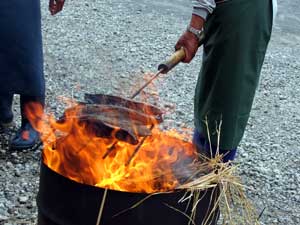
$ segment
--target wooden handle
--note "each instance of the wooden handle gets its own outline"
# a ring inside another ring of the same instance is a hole
[[[185,52],[183,46],[182,48],[178,50],[173,54],[171,56],[168,60],[160,64],[159,63],[158,69],[162,74],[166,74],[167,73],[180,62],[185,58]],[[199,46],[199,47],[203,44],[205,40],[205,35],[203,30],[200,35]]]
[[[176,52],[172,54],[170,58],[164,62],[160,64],[159,63],[158,69],[162,74],[166,74],[167,73],[173,68],[180,62],[185,58],[185,53],[184,48],[182,48],[176,51]]]

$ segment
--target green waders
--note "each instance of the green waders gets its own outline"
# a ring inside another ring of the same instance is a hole
[[[220,149],[228,150],[235,149],[241,140],[248,120],[258,82],[267,47],[271,35],[272,25],[272,0],[228,0],[217,4],[216,8],[212,14],[208,17],[204,27],[204,31],[206,36],[206,41],[204,44],[203,61],[196,88],[194,101],[195,111],[195,126],[198,131],[207,137],[207,127],[205,121],[207,121],[213,146],[217,146],[218,136],[216,130],[217,125],[222,121],[220,136]]]

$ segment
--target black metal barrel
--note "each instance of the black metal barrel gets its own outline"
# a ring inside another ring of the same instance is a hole
[[[37,201],[39,213],[38,214],[38,225],[96,225],[99,209],[104,191],[104,189],[86,185],[75,182],[58,174],[50,169],[43,163],[41,164],[40,183]],[[118,215],[117,214],[131,207],[149,195],[146,194],[122,192],[109,190],[107,196],[101,221],[101,225],[188,225],[189,219],[184,215],[171,207],[173,207],[189,215],[192,206],[187,203],[177,203],[185,193],[181,192],[165,193],[152,196],[136,207]]]

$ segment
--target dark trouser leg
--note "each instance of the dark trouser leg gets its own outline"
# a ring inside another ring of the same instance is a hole
[[[30,122],[29,121],[26,116],[25,113],[25,108],[28,103],[33,102],[40,104],[44,107],[45,101],[45,97],[43,96],[33,96],[21,95],[20,98],[20,106],[22,121],[22,126],[27,125],[25,124]]]
[[[16,136],[12,138],[10,146],[11,151],[12,150],[17,150],[36,149],[40,144],[40,137],[38,132],[33,128],[28,119],[25,112],[26,105],[31,102],[40,103],[43,107],[45,98],[42,96],[34,96],[36,97],[31,96],[21,95],[20,102],[21,109],[22,123],[21,128],[17,131]]]
[[[272,7],[271,0],[262,1],[260,0],[231,0],[218,4],[213,12],[206,20],[204,29],[206,38],[204,45],[202,66],[197,85],[195,95],[195,127],[201,134],[195,132],[194,142],[197,146],[198,150],[212,158],[216,153],[218,144],[220,148],[220,154],[224,155],[223,162],[234,159],[236,148],[241,140],[249,117],[256,88],[258,84],[261,69],[271,33],[272,27]],[[204,197],[199,204],[200,211],[206,212],[210,210]],[[216,127],[222,122],[220,133],[216,132]],[[212,149],[209,148],[208,137],[210,137],[212,144]],[[212,222],[206,224],[216,224],[216,221],[210,220]]]
[[[227,150],[225,149],[218,149],[214,144],[210,145],[209,142],[205,136],[197,131],[197,130],[194,131],[193,142],[197,149],[199,153],[203,154],[211,158],[215,157],[216,153],[217,155],[217,149],[218,151],[218,153],[223,156],[222,161],[224,162],[233,161],[235,157],[237,150],[236,148]]]
[[[0,94],[0,123],[3,124],[7,124],[12,122],[13,118],[12,106],[13,98],[13,94]]]
[[[219,141],[220,149],[232,149],[237,147],[243,136],[246,127],[253,101],[266,51],[271,34],[272,26],[272,7],[271,0],[231,0],[218,4],[213,13],[209,15],[205,23],[204,28],[206,39],[204,44],[202,65],[197,84],[195,94],[195,127],[208,138],[209,135],[213,145],[217,146]],[[220,123],[221,125],[220,132],[215,132]]]

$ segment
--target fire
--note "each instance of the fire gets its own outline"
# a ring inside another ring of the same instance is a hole
[[[41,106],[35,103],[28,104],[26,112],[34,127],[40,132],[43,143],[43,162],[52,170],[68,178],[80,183],[121,191],[152,193],[173,190],[180,184],[182,178],[177,171],[182,172],[187,164],[191,163],[195,155],[195,150],[193,146],[190,142],[183,141],[181,135],[174,131],[163,132],[156,128],[152,129],[152,135],[147,137],[128,165],[129,160],[138,146],[110,138],[98,137],[92,133],[86,125],[80,122],[76,116],[77,110],[81,110],[80,105],[75,106],[76,110],[66,111],[64,121],[57,121],[53,115],[49,114],[44,114]],[[103,157],[112,146],[114,149],[107,157]],[[139,141],[143,140],[140,136]]]

